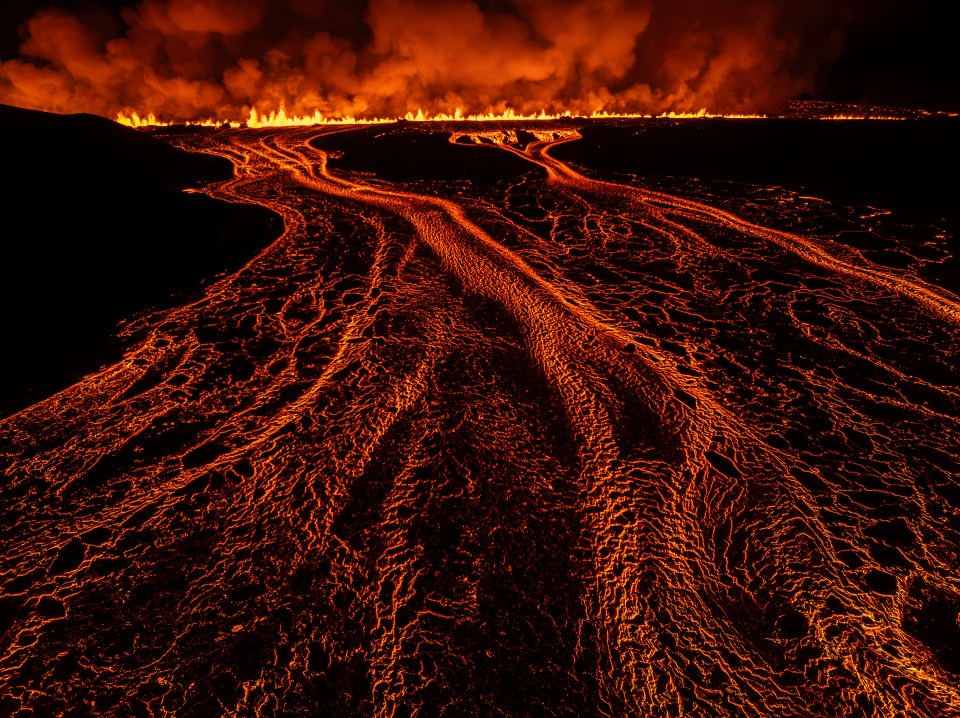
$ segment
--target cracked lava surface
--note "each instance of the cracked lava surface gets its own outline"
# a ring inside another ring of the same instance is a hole
[[[393,181],[337,165],[357,131],[395,137],[424,131],[412,127],[237,130],[170,137],[182,148],[224,156],[236,165],[236,178],[204,189],[213,197],[268,206],[285,220],[284,235],[240,270],[215,282],[189,304],[136,317],[125,325],[126,356],[56,395],[0,421],[0,578],[9,621],[0,643],[0,713],[12,715],[649,716],[960,716],[960,299],[921,278],[918,268],[947,254],[937,228],[899,225],[889,213],[837,206],[779,188],[608,175],[556,159],[580,134],[555,122],[535,131],[441,126],[452,162],[506,161],[514,171],[483,182],[410,178]]]

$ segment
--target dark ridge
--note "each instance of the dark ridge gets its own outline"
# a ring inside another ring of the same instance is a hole
[[[0,360],[0,415],[16,411],[57,391],[116,356],[120,349],[112,338],[118,321],[143,309],[167,304],[174,295],[193,291],[215,275],[242,265],[283,231],[281,218],[258,206],[227,204],[202,195],[185,194],[181,190],[232,177],[232,165],[222,158],[186,152],[95,115],[56,115],[0,105],[0,135],[3,139],[3,167],[6,178],[4,231],[0,245],[0,302],[5,349]]]
[[[141,186],[145,189],[162,189],[178,190],[230,178],[233,172],[231,164],[223,158],[186,152],[102,117],[88,114],[60,115],[0,105],[0,122],[8,139],[3,155],[8,169],[20,169],[41,178],[47,183],[53,182],[70,186],[91,176]],[[19,161],[22,167],[12,164]]]

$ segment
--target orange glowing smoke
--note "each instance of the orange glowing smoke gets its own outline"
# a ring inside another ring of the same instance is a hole
[[[810,90],[817,71],[841,50],[842,27],[834,10],[798,9],[784,0],[747,0],[739,3],[699,0],[511,0],[494,4],[462,0],[374,0],[354,4],[290,0],[146,0],[122,13],[122,23],[104,13],[80,16],[53,9],[41,10],[24,25],[20,56],[0,63],[0,102],[35,109],[116,116],[198,121],[210,118],[248,122],[252,111],[263,123],[277,122],[283,106],[285,117],[340,121],[397,118],[430,119],[461,112],[462,116],[561,115],[696,113],[705,107],[718,114],[762,112],[769,102]]]

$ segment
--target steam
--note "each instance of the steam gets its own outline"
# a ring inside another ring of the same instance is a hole
[[[265,114],[284,105],[289,113],[368,117],[397,117],[408,113],[499,112],[509,107],[520,112],[643,112],[682,111],[751,112],[811,90],[818,71],[836,57],[842,47],[842,25],[828,2],[805,3],[803,11],[787,0],[558,0],[375,0],[346,4],[333,0],[146,0],[122,13],[122,23],[95,22],[57,9],[41,10],[24,24],[20,57],[0,63],[0,102],[54,112],[91,112],[107,116],[133,111],[182,120],[208,118],[243,119],[252,107]]]

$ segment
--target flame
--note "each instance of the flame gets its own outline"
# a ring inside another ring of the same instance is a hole
[[[367,118],[350,116],[334,117],[325,115],[318,110],[312,114],[302,115],[289,115],[282,104],[277,110],[262,115],[256,108],[250,109],[247,119],[243,122],[232,120],[211,118],[200,121],[175,122],[159,119],[153,112],[141,113],[137,111],[121,112],[116,115],[115,122],[133,128],[170,126],[176,124],[205,127],[228,127],[268,128],[328,125],[380,124],[404,120],[414,122],[434,122],[467,121],[481,122],[498,121],[544,121],[573,118],[606,119],[702,119],[713,118],[736,119],[764,119],[768,115],[752,114],[718,114],[702,109],[697,112],[665,112],[658,115],[633,113],[615,113],[604,111],[595,111],[588,115],[575,114],[570,111],[552,114],[542,110],[538,113],[523,114],[509,107],[499,112],[492,111],[476,114],[464,114],[461,108],[455,108],[454,113],[440,113],[429,115],[419,109],[416,114],[409,112],[402,117],[381,117]]]
[[[155,126],[169,126],[171,123],[158,120],[152,112],[143,117],[135,111],[128,115],[119,112],[114,121],[126,126],[135,128]]]
[[[466,139],[476,144],[515,145],[519,142],[516,130],[507,129],[505,130],[496,130],[455,132],[451,133],[449,141],[454,144],[458,144],[461,139]],[[581,136],[578,130],[564,129],[543,130],[533,129],[529,132],[540,142],[553,142],[572,139],[579,139]]]
[[[403,117],[382,117],[328,116],[319,111],[304,115],[290,115],[282,103],[278,109],[262,115],[256,108],[251,108],[245,121],[211,118],[200,121],[180,122],[160,119],[152,112],[142,113],[137,111],[119,112],[114,119],[120,124],[134,128],[170,126],[176,124],[201,127],[264,128],[297,127],[321,125],[359,125],[388,123],[403,120],[413,122],[443,122],[544,121],[579,118],[584,119],[650,119],[673,120],[702,119],[767,119],[780,115],[712,113],[704,108],[696,112],[681,112],[671,111],[658,114],[618,113],[600,110],[587,114],[580,114],[569,111],[558,113],[541,112],[525,114],[508,107],[502,111],[471,114],[466,114],[458,107],[451,113],[425,114],[421,108],[416,113],[408,112]],[[909,116],[902,114],[872,114],[834,113],[810,115],[811,119],[831,121],[883,120],[888,121],[909,120]],[[941,115],[957,116],[956,113],[935,113]]]
[[[910,118],[904,116],[884,115],[864,115],[842,114],[834,114],[836,115],[823,116],[817,119],[832,121],[865,120],[882,120],[889,121],[906,120]]]

